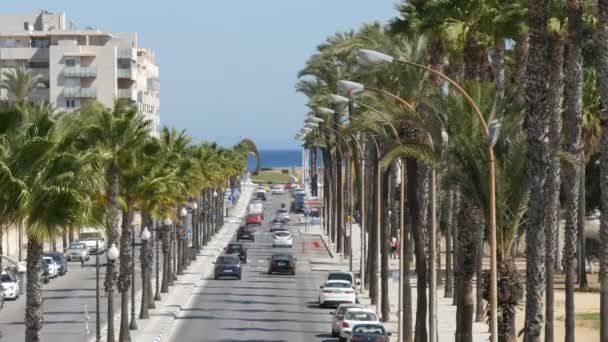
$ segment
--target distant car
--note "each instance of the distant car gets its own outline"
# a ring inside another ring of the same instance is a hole
[[[270,229],[270,232],[283,231],[288,231],[288,230],[285,224],[281,222],[272,222]]]
[[[222,277],[231,277],[236,278],[240,280],[242,276],[240,263],[239,258],[233,255],[220,255],[213,264],[215,264],[214,271],[214,279],[219,279]]]
[[[244,263],[247,263],[247,250],[243,244],[239,242],[231,242],[233,243],[229,243],[225,249],[225,254],[230,254],[237,255],[240,261]]]
[[[105,250],[105,239],[100,231],[89,231],[80,233],[78,241],[86,244],[88,248],[90,253],[103,254]]]
[[[262,190],[261,191],[258,189],[255,194],[255,198],[256,198],[262,201],[266,201],[266,192]]]
[[[280,220],[281,222],[285,222],[290,220],[290,215],[288,210],[284,209],[279,209],[276,214],[276,218]]]
[[[46,256],[51,257],[59,267],[59,276],[63,276],[67,273],[68,269],[68,264],[66,259],[63,253],[59,252],[46,252],[42,255]]]
[[[262,215],[263,214],[251,214],[247,215],[245,222],[246,225],[261,225],[263,220]]]
[[[237,241],[245,240],[249,240],[253,242],[255,241],[255,235],[254,231],[252,227],[246,226],[240,226],[237,232]]]
[[[296,261],[298,260],[289,254],[273,254],[269,259],[268,270],[268,274],[279,273],[287,273],[295,276],[296,270]]]
[[[58,276],[59,272],[59,267],[55,262],[53,259],[54,258],[44,256],[43,258],[43,262],[44,262],[48,265],[49,269],[49,275],[51,278],[55,278]]]
[[[66,251],[66,255],[67,261],[78,260],[83,260],[88,261],[90,258],[90,252],[86,244],[81,242],[72,242],[68,247]]]
[[[358,285],[360,284],[355,284],[355,278],[353,273],[352,272],[342,271],[333,271],[328,273],[327,281],[338,280],[348,281],[351,285]]]
[[[385,342],[389,342],[389,336],[391,336],[391,333],[386,331],[386,330],[382,324],[356,324],[351,329],[350,333],[345,333],[350,337],[346,340],[350,342],[364,341]]]
[[[278,231],[273,233],[273,247],[287,247],[291,248],[293,243],[293,238],[290,232],[288,231]]]
[[[282,185],[276,185],[272,187],[271,193],[274,195],[280,195],[284,194],[284,190]]]
[[[355,325],[365,324],[382,325],[373,309],[366,309],[352,310],[347,311],[345,316],[342,321],[340,330],[339,334],[339,338],[341,342],[345,342],[350,337],[352,329]]]
[[[341,280],[333,280],[331,281],[327,281],[324,285],[320,286],[321,291],[318,298],[320,307],[324,307],[330,305],[337,305],[343,303],[351,303],[355,304],[357,300],[356,295],[354,289],[351,284],[347,281]]]
[[[347,304],[339,304],[335,312],[330,312],[330,315],[332,315],[332,325],[331,332],[333,337],[338,337],[341,325],[342,319],[344,318],[345,314],[348,310],[356,309],[365,308],[365,305],[361,304],[345,303]]]
[[[6,270],[1,272],[1,279],[3,290],[3,295],[5,299],[11,299],[15,300],[19,298],[19,285],[20,287],[19,281],[15,275],[10,271]]]

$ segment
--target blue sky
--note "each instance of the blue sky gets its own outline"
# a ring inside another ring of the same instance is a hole
[[[395,15],[394,0],[169,0],[162,1],[118,0],[93,1],[71,0],[23,0],[19,1],[3,1],[0,11],[4,14],[24,14],[39,9],[46,9],[52,12],[63,11],[81,28],[88,26],[115,32],[138,31],[139,46],[155,49],[161,73],[161,124],[187,129],[190,135],[201,140],[212,140],[224,145],[232,145],[242,137],[250,137],[263,149],[281,149],[296,148],[300,145],[292,138],[302,124],[306,109],[304,96],[295,92],[296,75],[317,46],[333,33],[359,27],[362,23],[377,20],[385,22]]]

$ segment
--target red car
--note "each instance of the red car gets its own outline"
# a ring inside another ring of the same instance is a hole
[[[293,185],[293,183],[287,183],[285,187],[287,190],[291,189]]]
[[[261,225],[263,220],[262,215],[263,214],[251,214],[247,215],[245,222],[246,225]]]

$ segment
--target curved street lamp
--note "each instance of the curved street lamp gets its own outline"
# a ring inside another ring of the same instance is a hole
[[[467,92],[455,81],[446,75],[438,71],[427,66],[401,59],[395,58],[392,56],[378,51],[366,49],[359,49],[357,55],[357,62],[361,65],[369,65],[395,62],[427,71],[440,78],[446,81],[451,85],[462,95],[472,108],[476,114],[484,130],[482,130],[488,144],[489,174],[489,195],[490,243],[491,254],[490,281],[491,295],[490,306],[491,326],[490,324],[491,336],[491,342],[498,342],[497,327],[497,261],[496,224],[495,181],[494,148],[494,144],[498,129],[499,123],[494,123],[493,127],[489,127],[477,105]],[[431,336],[433,337],[432,342],[436,340],[436,335],[434,331]]]

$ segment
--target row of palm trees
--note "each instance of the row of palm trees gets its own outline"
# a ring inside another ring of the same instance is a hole
[[[135,212],[142,213],[142,226],[161,234],[163,259],[162,292],[167,293],[176,273],[182,274],[188,262],[185,207],[198,209],[193,211],[193,247],[200,249],[222,226],[224,190],[239,186],[238,178],[247,168],[247,154],[252,148],[252,141],[246,141],[231,148],[222,148],[213,143],[194,144],[186,132],[164,127],[157,138],[149,131],[150,123],[130,101],[117,100],[111,109],[93,101],[74,112],[59,112],[46,103],[28,103],[28,94],[36,85],[34,76],[20,69],[8,74],[1,86],[9,90],[12,100],[0,103],[0,214],[5,225],[24,226],[27,239],[27,275],[25,321],[26,327],[25,340],[31,342],[40,341],[43,318],[41,281],[39,272],[44,243],[78,230],[83,226],[104,229],[108,246],[114,245],[120,249],[119,263],[107,262],[105,276],[105,290],[110,293],[116,288],[121,294],[121,319],[119,341],[129,341],[128,306],[133,261],[131,251]],[[148,318],[148,309],[154,308],[151,282],[153,243],[153,238],[142,246],[142,298],[140,318]],[[112,313],[113,297],[108,295],[108,341],[114,341],[114,330]],[[171,255],[174,243],[177,247],[177,270],[172,270]],[[176,229],[162,222],[175,221]]]
[[[412,327],[411,289],[408,276],[403,285],[403,341],[437,341],[435,321],[436,286],[445,284],[445,297],[454,297],[457,313],[456,341],[472,341],[472,322],[489,319],[490,281],[490,273],[483,269],[484,246],[489,240],[491,215],[490,202],[488,143],[493,145],[496,180],[496,224],[498,341],[516,341],[515,316],[518,306],[525,303],[525,341],[554,340],[554,274],[564,268],[566,287],[566,341],[574,341],[574,287],[577,280],[581,288],[588,287],[585,270],[585,167],[593,155],[601,154],[602,182],[602,207],[608,208],[608,131],[602,129],[607,118],[603,109],[608,95],[608,1],[598,0],[597,8],[592,1],[504,0],[407,0],[396,5],[398,15],[387,24],[368,23],[356,30],[336,33],[319,46],[298,75],[296,90],[309,97],[307,126],[298,134],[306,148],[321,151],[324,164],[324,197],[327,232],[341,252],[344,217],[353,207],[361,210],[362,224],[367,234],[363,280],[373,302],[379,304],[384,321],[389,319],[387,243],[400,232],[404,255],[402,266],[408,274],[414,254],[417,285],[416,326]],[[608,218],[602,214],[600,258],[601,272],[601,341],[608,341]],[[489,143],[484,136],[484,127],[460,89],[446,81],[445,76],[457,81],[496,132]],[[361,49],[377,50],[411,64],[389,63],[390,58],[382,57],[387,62],[369,66]],[[526,271],[523,275],[514,262],[521,242],[525,242]],[[446,242],[445,273],[435,251],[443,234]],[[353,202],[345,201],[351,191],[355,195]],[[444,74],[429,73],[424,65]],[[563,219],[564,234],[558,233]],[[431,294],[427,299],[427,284]]]

